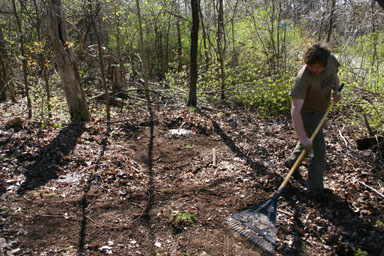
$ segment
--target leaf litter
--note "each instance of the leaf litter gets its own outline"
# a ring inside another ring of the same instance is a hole
[[[236,108],[207,108],[193,113],[178,104],[156,105],[153,110],[152,123],[147,114],[146,105],[140,106],[135,114],[120,115],[108,128],[104,119],[100,118],[84,124],[67,125],[62,128],[44,127],[28,121],[22,129],[5,128],[6,116],[1,114],[0,127],[0,171],[1,189],[0,224],[2,231],[0,238],[1,251],[6,255],[155,255],[259,255],[258,251],[234,236],[221,221],[230,214],[242,211],[270,197],[287,173],[283,163],[296,143],[289,118],[262,119],[254,112]],[[275,255],[352,255],[359,250],[372,255],[380,255],[384,249],[384,200],[370,188],[384,192],[384,178],[373,164],[374,152],[358,151],[353,143],[357,138],[353,128],[336,121],[326,130],[328,162],[324,185],[330,192],[328,202],[313,201],[305,196],[306,186],[292,179],[278,204]],[[196,222],[177,228],[172,224],[170,209],[196,217]],[[299,170],[306,177],[306,161]]]

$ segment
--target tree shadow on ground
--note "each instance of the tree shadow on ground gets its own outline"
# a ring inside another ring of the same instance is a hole
[[[146,218],[150,217],[149,213],[153,206],[154,186],[153,182],[154,178],[153,169],[153,155],[154,133],[154,124],[153,109],[150,96],[148,92],[146,95],[147,105],[147,110],[149,118],[149,126],[150,132],[149,130],[148,152],[146,162],[148,169],[148,174],[149,178],[148,185],[148,195],[149,199],[147,204],[144,210],[143,216]]]
[[[87,209],[89,204],[88,201],[88,193],[90,190],[92,185],[92,181],[96,178],[95,174],[100,167],[100,162],[103,157],[104,156],[107,149],[107,143],[103,143],[102,145],[102,149],[95,165],[94,172],[89,174],[88,178],[84,187],[83,194],[80,206],[81,208],[81,226],[79,236],[79,240],[78,255],[80,256],[85,255],[86,235],[88,221],[87,213],[86,209]],[[110,122],[107,122],[107,130],[106,132],[104,142],[108,141],[108,138],[111,132]]]
[[[145,165],[148,176],[146,196],[146,201],[140,216],[137,217],[136,225],[147,230],[151,230],[153,223],[151,220],[151,211],[155,203],[154,198],[155,191],[154,184],[153,158],[154,144],[155,134],[154,136],[155,123],[153,111],[153,105],[149,93],[145,95],[146,99],[147,113],[147,121],[135,125],[127,123],[122,127],[125,132],[127,140],[132,139],[133,135],[139,132],[140,128],[148,128],[149,130],[148,141],[143,149],[146,153],[142,160]],[[153,232],[149,232],[149,240],[154,241],[151,243],[153,246],[152,250],[154,253],[156,249],[155,242],[155,235]]]
[[[151,211],[155,203],[154,198],[155,191],[154,184],[153,160],[154,140],[155,139],[154,132],[154,128],[155,124],[154,119],[152,102],[149,93],[146,93],[146,97],[147,113],[149,120],[143,124],[149,128],[149,135],[147,147],[147,153],[146,157],[144,161],[147,167],[148,178],[147,191],[147,201],[142,213],[138,218],[142,220],[137,223],[140,223],[143,228],[147,230],[151,230],[153,225],[153,221],[151,221]],[[151,240],[152,247],[151,249],[155,255],[156,250],[155,241],[155,232],[149,232],[149,240]]]
[[[250,167],[256,172],[262,173],[267,171],[267,168],[263,165],[252,160],[247,154],[243,153],[241,149],[237,146],[233,139],[226,134],[224,130],[220,127],[218,123],[214,120],[207,114],[200,109],[197,109],[197,113],[206,118],[210,120],[214,129],[215,132],[220,136],[223,141],[232,151],[236,156],[245,161],[246,164]]]
[[[381,251],[377,251],[377,244],[383,244],[384,233],[383,229],[379,229],[361,218],[360,213],[353,210],[348,202],[336,194],[332,193],[329,197],[329,202],[321,203],[318,208],[321,215],[324,219],[328,219],[334,226],[339,227],[342,231],[339,233],[332,234],[328,240],[330,242],[334,242],[338,241],[339,245],[337,251],[337,255],[350,255],[355,253],[355,251],[351,251],[351,248],[361,249],[368,252],[368,255],[379,255]]]
[[[61,170],[62,165],[66,163],[61,161],[73,151],[77,143],[78,137],[79,139],[84,131],[83,123],[73,123],[61,130],[57,137],[46,146],[40,149],[40,150],[33,158],[29,159],[32,163],[26,167],[26,171],[24,173],[26,179],[21,185],[17,192],[23,195],[26,191],[31,190],[44,185],[52,179],[56,179]]]
[[[327,227],[317,230],[310,231],[309,237],[321,237],[328,246],[336,247],[337,255],[355,255],[356,250],[359,248],[363,251],[367,251],[368,255],[379,255],[377,244],[383,243],[384,231],[375,227],[361,218],[358,212],[354,212],[350,205],[346,200],[330,191],[326,193],[327,201],[320,201],[308,197],[303,190],[299,188],[291,187],[283,195],[288,204],[293,211],[292,219],[294,224],[290,227],[297,235],[293,237],[293,247],[289,248],[281,248],[286,253],[297,255],[307,255],[303,250],[305,247],[304,243],[305,239],[303,231],[306,225],[302,221],[303,206],[316,209],[319,217],[328,221],[337,229],[336,231]],[[293,232],[283,226],[280,230],[291,234]],[[319,222],[320,227],[325,224]],[[281,225],[286,225],[283,221]],[[299,200],[301,204],[296,203]]]

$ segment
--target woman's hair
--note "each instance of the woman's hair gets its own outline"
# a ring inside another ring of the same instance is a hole
[[[325,45],[320,43],[316,43],[316,44],[311,45],[305,52],[303,56],[304,63],[310,65],[315,64],[319,64],[324,66],[327,64],[327,60],[330,55],[330,49]]]

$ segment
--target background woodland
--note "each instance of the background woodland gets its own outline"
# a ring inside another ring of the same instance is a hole
[[[23,1],[13,0],[0,2],[0,45],[1,53],[0,80],[0,100],[9,99],[25,107],[22,113],[9,113],[10,117],[18,116],[39,121],[44,125],[61,121],[55,119],[56,113],[63,113],[67,120],[86,120],[101,115],[113,120],[118,119],[118,114],[110,111],[110,104],[117,104],[125,111],[129,111],[138,98],[138,93],[149,92],[173,96],[191,106],[198,106],[207,103],[224,103],[240,105],[258,111],[261,116],[288,115],[290,106],[287,94],[293,78],[302,63],[301,58],[303,51],[309,44],[319,41],[326,42],[330,45],[342,64],[340,77],[347,86],[343,107],[352,122],[362,122],[362,112],[367,115],[371,126],[379,130],[383,128],[383,95],[384,15],[381,1],[345,0],[312,1],[308,0],[292,1],[231,0],[199,1],[166,0],[162,1],[112,1],[108,0],[58,1]],[[106,109],[94,108],[94,99],[105,100]]]

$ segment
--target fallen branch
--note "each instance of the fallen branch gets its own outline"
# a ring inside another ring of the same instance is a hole
[[[277,209],[277,213],[278,212],[291,216],[293,216],[293,214],[287,211],[281,210],[282,209]]]
[[[103,229],[105,225],[103,224],[98,223],[88,216],[84,216],[91,221],[95,226],[101,229]]]
[[[343,135],[341,131],[342,130],[339,130],[339,134],[340,136],[343,140],[347,147],[349,143],[351,145],[353,144],[349,142],[350,141],[346,139]]]
[[[384,198],[384,194],[381,193],[377,190],[371,187],[363,182],[361,182],[359,183],[370,189],[374,192],[380,196]]]

